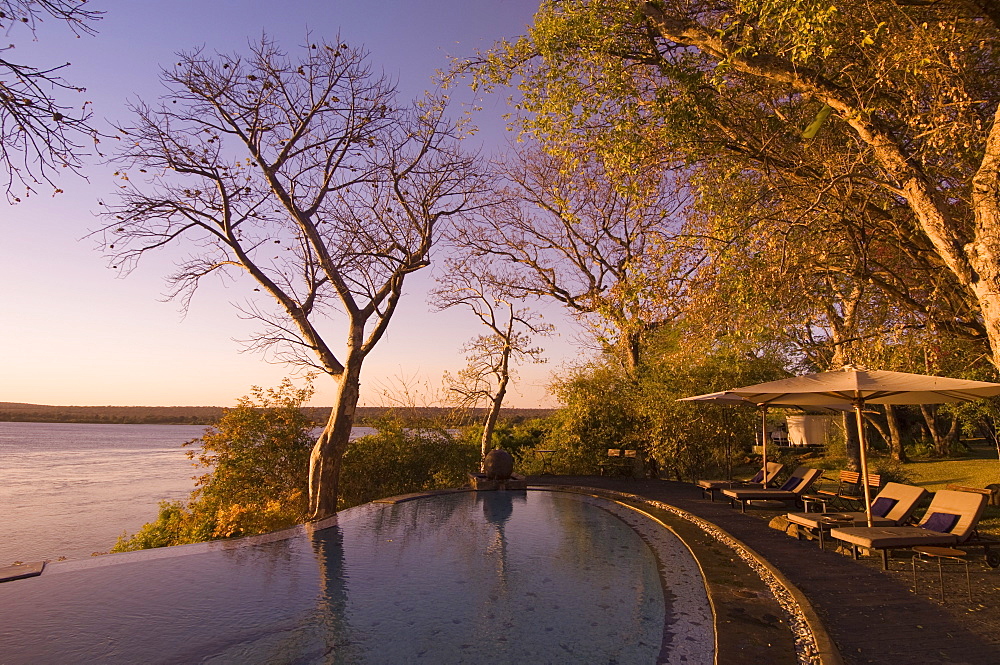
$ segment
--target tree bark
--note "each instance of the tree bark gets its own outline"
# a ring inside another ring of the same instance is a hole
[[[355,351],[348,354],[343,372],[339,377],[339,389],[330,416],[311,453],[309,475],[309,501],[310,519],[315,520],[323,519],[336,513],[342,457],[349,443],[360,394],[360,378],[363,356],[360,352]]]
[[[972,179],[972,205],[975,218],[975,239],[965,247],[974,272],[972,288],[981,306],[982,318],[991,347],[994,365],[1000,368],[1000,266],[1000,107],[994,114],[992,126],[987,136],[984,154],[976,173]]]
[[[889,443],[891,458],[899,462],[904,463],[909,461],[906,454],[898,416],[895,406],[886,404],[885,407],[886,418],[889,435]]]
[[[848,470],[860,470],[861,466],[860,461],[860,442],[858,438],[857,426],[854,411],[848,412],[846,411],[842,413],[842,423],[845,433],[845,442]]]
[[[924,417],[933,445],[935,457],[947,457],[953,454],[958,438],[958,419],[951,417],[947,432],[942,430],[936,407],[929,405],[920,405],[921,412]]]
[[[484,463],[486,456],[492,448],[492,439],[495,428],[509,381],[509,374],[505,373],[502,377],[499,383],[498,388],[491,400],[490,408],[484,426],[481,442],[481,459]]]

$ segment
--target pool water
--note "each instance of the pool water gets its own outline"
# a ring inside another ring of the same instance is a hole
[[[587,496],[557,492],[466,492],[429,497],[397,504],[370,504],[345,511],[325,522],[262,537],[54,563],[39,577],[0,584],[0,663],[599,663],[714,662],[713,620],[700,570],[685,546],[671,532],[628,508]]]

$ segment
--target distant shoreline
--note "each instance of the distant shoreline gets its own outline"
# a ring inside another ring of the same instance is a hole
[[[166,406],[156,407],[134,406],[61,406],[0,402],[0,422],[78,423],[83,424],[155,424],[210,425],[218,421],[226,407],[204,406]],[[395,412],[405,420],[428,419],[441,419],[452,424],[458,424],[451,409],[434,407],[395,409],[383,407],[358,407],[358,425],[364,425],[391,411]],[[516,422],[550,415],[554,409],[511,408],[503,410],[502,417]],[[306,407],[305,410],[315,422],[324,423],[329,415],[330,407]],[[473,411],[471,419],[475,419],[483,410]],[[471,420],[467,415],[464,422]]]

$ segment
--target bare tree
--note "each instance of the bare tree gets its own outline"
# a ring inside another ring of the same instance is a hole
[[[489,256],[504,261],[513,274],[508,286],[512,298],[537,297],[554,299],[591,324],[605,347],[614,351],[629,371],[635,371],[641,359],[641,339],[646,332],[677,317],[687,293],[688,279],[697,265],[698,248],[690,245],[673,217],[684,207],[685,197],[669,182],[668,171],[656,166],[635,173],[615,172],[595,160],[579,160],[553,155],[536,148],[510,155],[502,166],[507,183],[498,199],[502,201],[463,229],[454,241],[472,256]]]
[[[57,171],[66,168],[76,171],[81,165],[82,137],[97,138],[89,123],[91,115],[88,101],[75,108],[56,98],[62,93],[71,92],[81,93],[85,90],[62,79],[61,72],[69,63],[50,67],[36,67],[14,62],[6,57],[0,57],[0,163],[3,167],[5,182],[0,183],[11,203],[21,201],[18,190],[33,194],[35,186],[44,183],[55,188],[53,177]],[[102,12],[87,9],[87,0],[0,0],[0,29],[10,32],[17,28],[28,29],[33,35],[37,25],[48,17],[64,23],[77,35],[94,33],[92,23],[99,19]],[[0,47],[0,54],[6,55],[15,47]]]
[[[455,376],[446,376],[450,389],[458,396],[461,406],[474,408],[484,401],[488,404],[481,440],[481,453],[483,460],[492,447],[492,437],[513,373],[512,365],[521,362],[545,362],[540,347],[533,346],[533,336],[546,336],[553,332],[554,326],[542,323],[540,315],[525,307],[515,307],[513,276],[495,268],[491,271],[483,260],[470,260],[466,257],[449,260],[447,269],[432,297],[432,301],[439,310],[460,306],[468,308],[490,332],[476,337],[464,346],[468,365]]]
[[[393,84],[370,69],[366,51],[340,43],[307,44],[299,60],[292,60],[266,36],[245,57],[196,51],[180,54],[178,64],[161,75],[167,91],[158,106],[134,103],[135,124],[123,128],[119,202],[106,207],[107,224],[100,231],[115,265],[128,272],[145,253],[183,242],[190,253],[170,278],[172,293],[186,306],[202,278],[217,272],[246,272],[277,306],[273,312],[253,300],[242,311],[264,324],[264,331],[250,343],[251,348],[273,353],[277,359],[317,369],[335,379],[338,389],[331,416],[310,455],[310,511],[315,520],[335,513],[341,460],[347,445],[359,398],[361,365],[383,335],[401,297],[406,276],[425,266],[441,220],[463,212],[479,184],[475,158],[460,151],[458,128],[444,119],[444,100],[431,97],[411,105],[399,105]],[[330,347],[330,318],[337,313],[347,324],[342,354]]]

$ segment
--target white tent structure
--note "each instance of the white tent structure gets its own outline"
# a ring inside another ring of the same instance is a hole
[[[789,414],[786,418],[789,446],[793,447],[808,446],[822,446],[827,443],[829,434],[830,416],[826,415]]]

